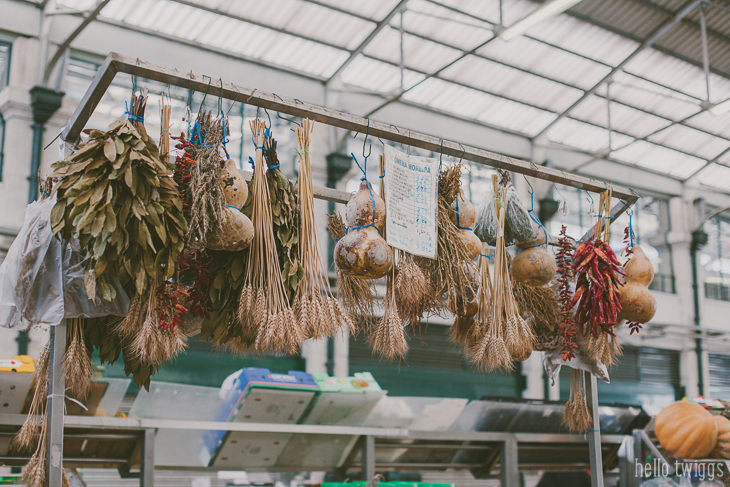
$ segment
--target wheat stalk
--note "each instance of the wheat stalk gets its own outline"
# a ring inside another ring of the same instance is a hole
[[[68,338],[68,346],[63,359],[62,365],[65,371],[66,381],[66,388],[70,395],[78,399],[83,400],[86,398],[90,389],[90,382],[93,375],[93,370],[90,356],[85,344],[83,329],[83,319],[79,318],[69,319]]]
[[[171,111],[171,98],[163,93],[161,96],[161,129],[159,150],[161,158],[164,162],[167,162],[169,151],[170,132],[171,123],[170,125]]]
[[[254,226],[254,237],[247,254],[245,282],[240,299],[237,317],[242,327],[242,335],[238,337],[241,344],[248,343],[247,337],[254,336],[253,346],[259,352],[279,353],[283,351],[295,354],[305,337],[301,330],[300,324],[289,303],[282,276],[273,231],[269,189],[264,171],[263,143],[265,136],[265,123],[257,118],[250,123],[256,147],[256,155],[253,179],[251,185],[251,220]]]

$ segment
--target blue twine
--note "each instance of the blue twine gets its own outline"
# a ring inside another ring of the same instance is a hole
[[[200,129],[199,122],[196,120],[195,124],[194,124],[189,133],[188,140],[193,144],[200,146],[200,147],[215,148],[215,145],[204,145],[205,139],[201,134]],[[198,143],[193,142],[193,138],[197,133]],[[206,136],[207,138],[207,131]]]
[[[259,147],[260,146],[256,146],[256,143],[254,138],[252,137],[251,139],[253,144],[255,148],[255,150],[264,150],[263,145]]]
[[[632,213],[629,213],[629,232],[630,242],[630,246],[632,249],[634,245],[633,242],[633,237],[632,218]]]
[[[484,257],[490,260],[491,260],[491,256],[490,255],[480,254],[480,256]]]
[[[249,163],[251,164],[252,170],[253,171],[255,172],[255,163],[251,156],[249,156]]]
[[[370,184],[368,183],[367,178],[367,156],[365,156],[363,166],[360,165],[353,153],[350,153],[352,157],[359,169],[363,172],[363,176],[360,181],[365,181],[368,189],[372,205],[373,211],[373,220],[370,224],[351,228],[350,230],[356,230],[366,228],[371,226],[375,227],[378,232],[381,233],[379,229],[375,225],[375,213],[376,207]]]
[[[229,208],[233,208],[240,211],[240,208],[235,206],[230,205],[226,206]]]
[[[269,166],[268,169],[271,170],[276,169],[280,167],[280,164],[277,164],[273,166]]]
[[[222,131],[223,129],[222,136],[222,144],[225,152],[227,153],[226,145],[229,141],[229,139],[226,139],[226,132],[225,117],[223,117],[222,120]]]
[[[457,193],[456,200],[456,206],[455,204],[456,216],[457,221],[456,224],[457,228],[467,230],[472,232],[472,228],[460,226],[459,219],[459,196]]]
[[[548,238],[546,230],[544,226],[540,221],[538,217],[534,215],[535,211],[534,210],[534,193],[530,193],[531,201],[531,208],[528,212],[528,214],[533,221],[538,225],[538,229],[542,229],[544,233],[545,237],[545,246],[548,247]],[[540,243],[540,244],[535,245],[521,249],[522,250],[541,246],[544,244]]]
[[[587,440],[587,434],[590,432],[599,432],[600,434],[600,430],[594,429],[589,429],[584,431],[584,440]]]
[[[126,101],[125,104],[125,113],[128,117],[128,119],[142,123],[144,123],[144,117],[140,117],[132,115],[129,112],[129,107],[130,109],[132,103],[132,99],[131,98],[129,103],[128,105]]]

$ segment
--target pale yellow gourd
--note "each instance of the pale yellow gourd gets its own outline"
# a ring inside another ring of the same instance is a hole
[[[646,256],[643,250],[639,245],[634,245],[632,257],[625,266],[626,282],[621,289],[621,303],[622,309],[618,316],[619,319],[642,324],[650,321],[656,313],[656,299],[648,288],[654,277],[654,269],[652,263]]]
[[[476,208],[464,195],[463,190],[460,191],[451,207],[454,211],[450,215],[450,220],[459,227],[459,235],[467,250],[468,255],[470,259],[476,258],[480,253],[482,248],[482,244],[480,240],[473,231],[468,229],[473,228],[476,218]]]
[[[536,239],[515,246],[519,251],[516,257],[512,260],[510,268],[510,275],[514,281],[521,282],[533,286],[541,286],[549,283],[554,276],[557,270],[557,266],[554,257],[547,252],[545,244],[546,238],[544,234]]]

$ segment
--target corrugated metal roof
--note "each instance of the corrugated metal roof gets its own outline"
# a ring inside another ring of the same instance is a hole
[[[500,0],[410,0],[404,13],[395,13],[390,21],[340,73],[342,83],[398,99],[428,107],[530,137],[539,135],[557,118],[561,119],[545,133],[549,141],[591,153],[606,151],[608,143],[607,87],[598,85],[612,70],[640,47],[643,41],[686,6],[686,0],[583,0],[567,12],[537,24],[525,35],[507,42],[493,36],[500,19]],[[252,0],[113,0],[101,11],[100,20],[109,19],[131,28],[143,28],[271,63],[308,75],[330,78],[352,55],[378,25],[399,4],[399,0],[271,0],[263,3]],[[708,160],[730,165],[730,113],[715,117],[706,111],[706,84],[702,66],[698,11],[694,11],[649,49],[645,50],[611,77],[610,98],[613,153],[608,157],[682,179],[695,174]],[[706,6],[710,60],[710,101],[716,103],[730,97],[730,13],[712,6]],[[538,8],[543,1],[525,0],[503,0],[503,24],[509,26]],[[91,9],[96,0],[58,0],[59,4],[80,10]],[[400,73],[401,20],[403,25],[403,88]],[[567,109],[594,87],[599,88],[568,113]],[[716,165],[709,165],[699,175],[715,170]],[[730,0],[714,0],[729,7]],[[714,176],[724,178],[722,170]]]
[[[711,164],[697,175],[697,181],[702,185],[725,191],[730,193],[730,168],[715,164]]]

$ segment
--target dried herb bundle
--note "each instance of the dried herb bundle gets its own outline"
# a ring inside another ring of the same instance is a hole
[[[213,117],[211,111],[204,111],[198,117],[193,127],[190,139],[191,145],[186,148],[186,153],[194,163],[189,166],[189,172],[190,178],[188,184],[190,209],[188,219],[188,230],[186,238],[186,245],[192,250],[205,248],[208,234],[222,230],[225,219],[225,210],[227,206],[221,183],[221,179],[223,175],[223,161],[220,154],[221,142],[224,137],[222,119]]]
[[[560,309],[558,301],[558,296],[554,288],[549,286],[532,286],[519,282],[513,281],[512,286],[513,294],[523,317],[530,325],[535,335],[539,341],[552,338],[559,334],[560,320]]]
[[[301,218],[299,250],[299,259],[304,269],[304,275],[299,284],[294,304],[298,320],[308,338],[321,338],[333,335],[342,326],[347,326],[352,334],[356,334],[356,328],[348,313],[331,293],[323,261],[319,252],[319,242],[316,225],[312,171],[309,152],[311,136],[315,123],[305,118],[296,130],[298,142],[299,166],[299,202],[301,210]]]
[[[106,270],[117,276],[123,284],[133,283],[138,293],[145,293],[158,274],[170,277],[174,274],[178,256],[184,245],[184,235],[187,230],[177,186],[172,179],[167,164],[160,160],[158,148],[146,132],[142,123],[128,120],[113,122],[107,132],[89,130],[90,139],[67,160],[55,163],[53,176],[63,179],[53,188],[59,196],[50,218],[54,233],[60,233],[66,241],[78,233],[82,248],[90,253],[90,257],[84,277],[88,296],[93,300],[96,293],[96,279]],[[137,117],[142,116],[146,97],[135,97],[130,111]],[[112,300],[115,294],[112,287],[104,283],[100,287],[105,299]]]
[[[278,353],[283,350],[289,353],[296,353],[304,338],[299,322],[289,303],[283,281],[277,253],[272,224],[272,211],[268,186],[264,173],[263,147],[265,126],[262,120],[257,119],[251,122],[251,128],[257,150],[251,193],[252,204],[251,219],[254,225],[255,235],[248,252],[245,265],[246,278],[239,302],[238,316],[242,329],[241,337],[256,335],[255,346],[257,351]]]
[[[83,319],[78,318],[68,319],[67,338],[67,348],[63,360],[63,367],[65,371],[65,385],[69,395],[78,399],[83,400],[86,398],[90,389],[90,381],[93,375],[93,370],[90,355],[85,343],[83,329],[84,331]]]
[[[364,328],[369,330],[373,323],[376,291],[373,280],[355,278],[340,271],[339,267],[335,266],[338,286],[337,294],[343,305],[359,328]],[[336,241],[346,235],[345,225],[341,215],[337,213],[328,216],[328,228],[333,239]]]
[[[443,171],[439,177],[438,214],[438,242],[437,259],[417,258],[416,262],[420,268],[424,270],[426,275],[430,276],[435,296],[445,296],[448,309],[453,313],[458,315],[466,306],[465,300],[459,300],[460,296],[474,295],[476,290],[471,276],[475,274],[474,262],[469,258],[467,249],[459,234],[459,230],[455,223],[455,211],[452,205],[460,190],[461,164],[456,165]]]
[[[285,287],[290,304],[294,299],[298,285],[304,274],[304,269],[299,260],[299,237],[301,217],[300,209],[297,203],[297,196],[292,184],[281,171],[277,153],[276,139],[271,138],[267,129],[264,141],[264,155],[268,169],[266,175],[270,193],[275,242]]]
[[[563,415],[562,422],[570,431],[575,433],[584,432],[592,428],[593,422],[592,416],[587,404],[585,396],[584,379],[584,374],[582,370],[571,369],[571,382],[570,397],[565,406]]]

